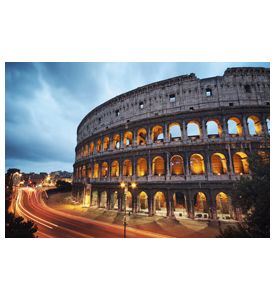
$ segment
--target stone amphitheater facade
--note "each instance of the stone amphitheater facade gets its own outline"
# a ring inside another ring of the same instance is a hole
[[[239,180],[241,176],[250,176],[248,157],[255,151],[269,152],[270,100],[270,70],[266,68],[228,68],[222,76],[200,79],[194,74],[180,76],[146,85],[115,97],[97,107],[87,114],[77,128],[77,145],[75,149],[76,155],[74,166],[73,195],[86,206],[122,211],[126,209],[137,214],[159,215],[191,218],[230,219],[241,219],[240,209],[232,206],[232,189],[234,181]],[[121,182],[126,183],[126,188],[121,188]]]

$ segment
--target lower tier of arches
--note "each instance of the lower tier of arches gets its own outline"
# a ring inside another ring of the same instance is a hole
[[[243,219],[241,209],[232,205],[232,193],[231,184],[209,187],[189,187],[181,186],[170,188],[159,186],[141,186],[137,188],[131,188],[130,184],[128,188],[122,188],[118,186],[109,186],[98,184],[86,184],[74,183],[72,193],[73,197],[85,207],[104,208],[108,210],[126,211],[135,214],[144,214],[149,216],[158,215],[172,217],[183,217],[194,219],[206,219],[223,220],[234,219],[239,221]]]

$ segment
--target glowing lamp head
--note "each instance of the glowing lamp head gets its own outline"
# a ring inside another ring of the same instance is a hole
[[[125,186],[126,186],[124,182],[121,182],[120,186],[122,187],[120,188],[125,188]]]
[[[135,186],[137,186],[135,182],[133,182],[132,181],[131,186],[133,189],[137,187]]]

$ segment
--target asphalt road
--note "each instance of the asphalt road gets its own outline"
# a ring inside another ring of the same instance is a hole
[[[29,219],[35,222],[38,228],[37,236],[45,238],[123,238],[123,226],[102,222],[81,217],[53,209],[46,205],[44,201],[42,195],[44,191],[40,189],[28,188],[20,188],[18,194],[16,201],[16,213],[22,216],[26,219]],[[133,228],[127,227],[127,238],[154,238],[169,237],[160,234]]]

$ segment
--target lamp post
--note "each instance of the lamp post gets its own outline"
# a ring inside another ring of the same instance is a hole
[[[123,190],[124,200],[123,198],[124,208],[124,215],[123,219],[124,233],[124,238],[126,238],[126,230],[127,222],[126,211],[127,213],[126,208],[127,196],[129,184],[128,182],[121,182],[121,184],[120,185]],[[137,186],[135,182],[132,182],[131,184],[131,188],[133,189]]]

